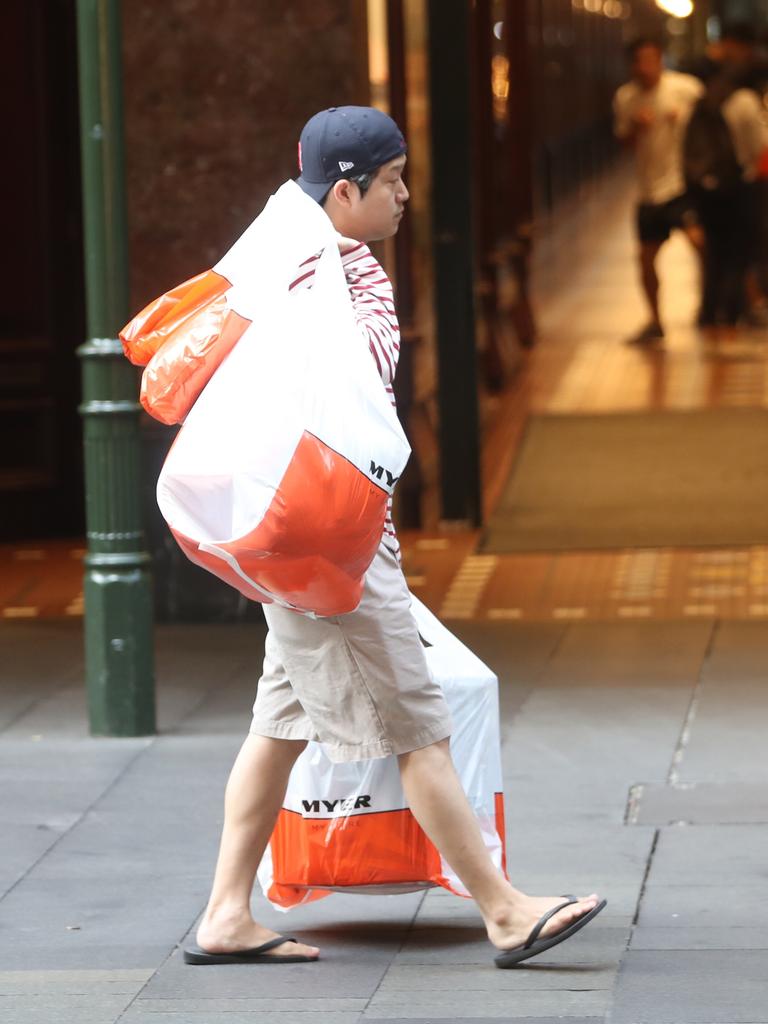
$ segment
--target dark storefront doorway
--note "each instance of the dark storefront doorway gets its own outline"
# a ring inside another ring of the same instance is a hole
[[[4,36],[0,93],[0,121],[3,127],[3,272],[0,281],[0,541],[80,535],[83,531],[81,443],[78,413],[79,377],[75,350],[84,337],[75,7],[74,0],[6,0],[3,9]]]

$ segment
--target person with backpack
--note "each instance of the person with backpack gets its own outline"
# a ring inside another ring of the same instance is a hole
[[[636,222],[640,245],[639,256],[642,284],[650,312],[650,322],[629,341],[636,343],[652,343],[664,337],[659,308],[659,282],[656,267],[657,256],[674,229],[682,230],[697,249],[701,244],[701,235],[694,210],[687,195],[682,158],[682,145],[686,125],[694,106],[705,90],[702,83],[695,77],[664,69],[662,44],[654,38],[643,37],[633,40],[627,49],[632,79],[617,90],[613,103],[615,135],[634,149],[639,197]]]
[[[705,93],[697,103],[687,125],[683,145],[683,163],[686,182],[705,235],[704,284],[699,326],[715,333],[722,327],[732,330],[745,312],[747,272],[756,260],[759,241],[759,213],[756,186],[762,158],[768,146],[768,133],[761,104],[754,90],[745,86],[741,69],[725,64],[713,70],[706,84]]]

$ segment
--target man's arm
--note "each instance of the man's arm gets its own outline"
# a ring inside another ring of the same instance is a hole
[[[366,339],[383,382],[389,388],[393,384],[400,348],[400,332],[394,302],[392,286],[386,274],[366,244],[346,239],[340,239],[339,244],[344,271],[358,326]]]
[[[654,121],[653,111],[643,108],[637,109],[635,104],[625,92],[625,86],[616,91],[613,102],[614,132],[615,137],[630,147],[634,147],[642,134]]]

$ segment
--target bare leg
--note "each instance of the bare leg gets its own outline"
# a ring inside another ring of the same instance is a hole
[[[561,897],[532,898],[514,888],[495,867],[485,847],[479,827],[454,769],[449,750],[449,744],[447,740],[399,756],[403,787],[411,810],[424,831],[448,862],[477,902],[492,943],[500,949],[511,949],[524,943],[533,927],[543,914],[562,901]],[[550,919],[541,934],[545,936],[558,932],[598,904],[598,897],[593,894],[568,907]]]
[[[277,819],[293,764],[306,745],[303,741],[281,740],[249,734],[241,748],[230,775],[225,794],[225,817],[218,860],[210,899],[197,933],[197,942],[209,953],[224,953],[253,948],[275,937],[276,933],[257,924],[251,915],[250,902],[257,869]],[[317,955],[317,948],[293,943],[285,943],[270,951],[274,955]]]
[[[656,270],[656,259],[662,243],[652,242],[641,243],[640,252],[640,264],[642,285],[651,313],[653,325],[660,325],[660,317],[658,296],[659,292],[659,282]]]

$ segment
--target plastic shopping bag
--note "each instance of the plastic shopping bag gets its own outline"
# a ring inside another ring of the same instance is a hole
[[[146,367],[141,379],[140,403],[151,416],[167,424],[182,423],[210,378],[243,334],[249,322],[229,307],[226,294],[232,287],[232,283],[212,269],[185,282],[156,299],[135,316],[120,333],[125,354],[133,363]]]
[[[349,763],[331,763],[319,743],[310,743],[294,765],[278,821],[257,874],[264,894],[273,905],[286,910],[337,891],[370,894],[402,893],[440,885],[459,895],[469,896],[461,883],[419,827],[405,803],[396,756]],[[416,598],[412,596],[412,610],[422,637],[429,645],[425,652],[431,674],[442,688],[455,722],[450,749],[460,779],[478,821],[487,847],[496,865],[506,871],[498,693],[498,678]]]
[[[336,232],[324,211],[290,181],[273,196],[262,213],[213,271],[232,285],[223,295],[234,324],[246,323],[242,333],[189,412],[160,474],[156,495],[163,516],[187,556],[256,601],[277,603],[306,613],[327,616],[352,611],[360,601],[363,577],[375,554],[382,535],[388,499],[411,451],[355,320],[339,253]],[[311,289],[289,291],[301,262],[320,252]]]

